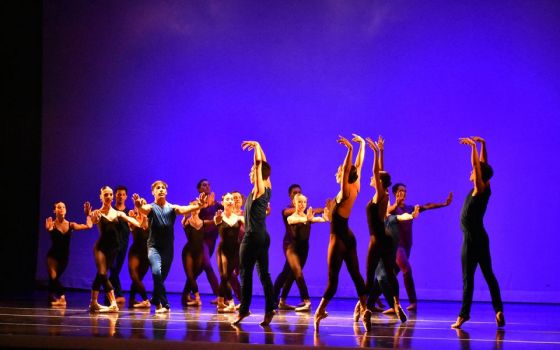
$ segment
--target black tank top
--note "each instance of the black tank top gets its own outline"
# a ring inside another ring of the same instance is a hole
[[[345,218],[339,215],[338,210],[340,203],[337,203],[334,208],[333,210],[331,223],[330,227],[332,235],[333,234],[343,237],[349,235],[350,232],[348,224],[348,218]]]
[[[69,255],[70,243],[71,237],[72,230],[73,231],[69,223],[69,228],[67,232],[63,233],[59,230],[55,226],[51,232],[50,230],[50,236],[52,244],[50,249],[48,255],[51,256],[62,259],[67,259]]]
[[[266,222],[266,212],[271,195],[271,189],[267,187],[262,195],[256,199],[253,200],[253,195],[252,191],[248,196],[245,208],[245,233],[267,233]]]
[[[308,241],[310,237],[310,234],[311,224],[308,222],[304,223],[299,223],[290,225],[289,224],[291,233],[292,239],[296,242],[304,242]]]
[[[227,222],[223,221],[218,227],[219,232],[221,240],[221,248],[224,254],[229,254],[238,251],[239,247],[239,238],[241,225],[238,219],[231,227]]]
[[[119,221],[116,217],[115,221],[111,221],[102,215],[99,222],[99,226],[100,236],[98,242],[98,248],[107,251],[116,250],[118,247]]]
[[[373,201],[369,201],[368,205],[366,207],[366,212],[370,236],[373,236],[383,238],[386,236],[385,230],[385,226],[384,222],[381,218],[379,212],[379,203],[373,203]]]
[[[491,193],[490,186],[485,191],[472,197],[473,189],[470,191],[465,199],[461,212],[461,228],[466,238],[473,240],[486,236],[486,232],[484,227],[483,220]]]
[[[204,239],[204,224],[198,229],[194,228],[188,221],[183,227],[188,241],[187,244],[189,250],[193,255],[197,255],[202,253],[203,249]]]

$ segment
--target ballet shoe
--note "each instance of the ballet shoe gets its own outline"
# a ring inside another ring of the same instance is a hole
[[[470,320],[470,317],[466,317],[458,316],[456,321],[455,323],[451,325],[451,328],[457,329],[461,328],[462,325],[469,320]]]
[[[314,316],[314,327],[317,332],[319,328],[320,321],[325,318],[328,317],[328,313],[324,310],[321,311],[319,310],[318,309]]]
[[[366,309],[363,313],[362,318],[362,322],[367,332],[369,332],[371,329],[371,322],[372,312],[368,309]]]
[[[279,303],[278,304],[278,309],[281,310],[287,310],[285,311],[291,310],[295,310],[296,308],[295,306],[288,304],[283,300],[285,299],[280,299]]]
[[[247,317],[252,313],[248,312],[246,313],[239,313],[234,321],[232,322],[231,323],[232,326],[236,326],[240,324],[243,319]]]
[[[259,324],[263,327],[268,327],[270,324],[272,320],[275,313],[273,312],[275,311],[271,311],[265,313],[263,321]]]
[[[353,316],[354,322],[358,322],[360,318],[361,312],[362,314],[360,301],[358,301],[355,306],[353,313]]]
[[[298,312],[310,312],[311,310],[311,302],[309,301],[310,302],[305,302],[304,305],[299,306],[295,308],[295,311]]]
[[[498,311],[500,312],[496,313],[496,322],[498,327],[504,327],[505,325],[505,319],[504,315],[502,311]]]

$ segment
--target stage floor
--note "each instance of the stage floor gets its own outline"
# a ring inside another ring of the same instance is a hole
[[[474,303],[471,320],[464,325],[462,330],[450,329],[461,305],[457,302],[420,301],[417,312],[408,312],[410,320],[403,325],[394,317],[374,313],[372,330],[366,334],[361,323],[354,323],[351,316],[356,299],[334,299],[328,307],[329,317],[323,320],[319,332],[314,332],[313,313],[296,313],[292,311],[281,311],[274,318],[270,327],[265,329],[258,325],[263,317],[263,297],[254,297],[251,314],[238,329],[229,325],[235,314],[217,314],[210,295],[203,295],[203,306],[196,308],[181,308],[180,295],[170,293],[171,313],[165,316],[155,315],[153,309],[143,311],[124,308],[117,314],[90,314],[87,310],[89,293],[82,291],[71,291],[67,294],[68,306],[64,309],[47,307],[45,292],[36,292],[29,296],[14,298],[3,297],[0,301],[0,348],[112,349],[158,349],[192,348],[209,350],[214,349],[251,349],[263,347],[270,348],[302,349],[316,346],[339,349],[360,347],[414,349],[501,349],[505,350],[516,349],[529,350],[560,349],[560,305],[530,304],[505,304],[506,328],[498,329],[495,323],[491,303]],[[319,299],[312,299],[313,307],[318,305]]]

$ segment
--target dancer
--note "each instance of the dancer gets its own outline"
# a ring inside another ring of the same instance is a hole
[[[205,224],[203,220],[199,217],[200,210],[197,209],[190,212],[189,216],[185,215],[181,222],[186,235],[187,241],[182,251],[182,262],[186,277],[185,285],[183,291],[182,300],[184,306],[201,306],[202,304],[198,287],[196,280],[203,270],[204,266],[204,244],[205,232],[204,228]],[[195,298],[187,301],[187,296],[192,292]],[[189,204],[195,206],[198,201],[194,201]]]
[[[150,264],[148,257],[147,243],[149,232],[149,226],[147,217],[139,212],[137,208],[134,209],[129,211],[129,216],[137,219],[137,220],[142,226],[137,228],[132,225],[130,225],[133,241],[128,252],[128,263],[129,273],[132,281],[130,290],[129,303],[129,308],[150,308],[151,304],[147,295],[146,289],[143,283],[143,279],[147,272]],[[142,301],[138,302],[135,298],[137,293],[141,295]],[[142,204],[146,204],[145,200],[142,198]]]
[[[315,218],[313,208],[307,208],[307,197],[300,193],[294,195],[293,202],[296,211],[287,218],[290,232],[290,239],[288,244],[285,249],[286,262],[288,270],[284,269],[277,278],[274,285],[275,298],[278,298],[279,289],[283,284],[285,294],[281,300],[284,304],[290,287],[295,279],[300,292],[303,304],[295,308],[295,312],[307,312],[311,311],[311,301],[302,271],[308,256],[309,250],[309,240],[312,223],[323,222],[328,222],[328,210],[323,210],[323,215]]]
[[[94,246],[94,256],[97,269],[97,274],[92,284],[91,295],[91,299],[89,307],[90,312],[119,312],[112,285],[107,276],[108,270],[112,264],[118,249],[118,233],[119,219],[131,224],[135,227],[140,227],[140,223],[134,218],[130,217],[124,213],[116,210],[112,207],[113,197],[113,192],[112,188],[108,186],[103,186],[100,191],[100,197],[102,204],[101,208],[91,211],[90,215],[92,219],[93,224],[97,224],[100,235]],[[110,304],[109,307],[101,306],[98,302],[98,296],[102,285]],[[86,213],[88,212],[86,207]]]
[[[117,240],[118,246],[114,261],[110,268],[109,275],[109,280],[113,286],[116,299],[118,304],[125,304],[125,299],[122,292],[122,288],[120,278],[120,273],[126,257],[129,243],[129,238],[131,230],[128,223],[123,220],[119,221]],[[125,186],[120,185],[115,188],[115,203],[114,208],[119,211],[123,212],[125,215],[129,213],[130,209],[126,207],[127,189]]]
[[[252,284],[253,270],[256,265],[265,296],[265,312],[264,319],[260,324],[264,327],[269,326],[274,314],[273,288],[268,268],[269,258],[268,254],[270,243],[270,237],[267,231],[266,224],[267,210],[271,194],[271,185],[270,176],[271,168],[259,143],[255,141],[243,141],[242,150],[254,150],[254,163],[250,172],[250,180],[253,185],[253,189],[247,197],[244,220],[245,224],[245,234],[240,247],[240,270],[242,299],[238,314],[232,325],[237,325],[246,317],[250,315],[250,307],[252,295]]]
[[[199,216],[204,222],[204,230],[205,234],[204,239],[204,255],[203,268],[213,293],[217,298],[219,291],[219,282],[211,263],[211,258],[214,253],[218,236],[219,236],[218,230],[213,221],[214,216],[218,210],[223,209],[223,207],[219,202],[215,201],[215,194],[211,190],[211,186],[209,180],[204,178],[197,183],[197,189],[199,193],[204,193],[207,197],[207,203],[205,207],[201,208]],[[218,299],[216,298],[210,302],[216,304]]]
[[[235,312],[235,304],[233,303],[232,288],[238,297],[241,295],[239,282],[234,274],[234,270],[239,268],[239,236],[244,224],[243,217],[236,214],[233,194],[227,192],[222,198],[222,203],[224,207],[224,211],[218,210],[214,218],[214,223],[218,228],[221,239],[218,248],[218,265],[221,278],[219,296],[217,306],[218,312]],[[226,301],[231,300],[231,302]]]
[[[68,264],[71,237],[73,231],[91,229],[93,225],[90,216],[87,215],[85,224],[78,223],[66,220],[66,204],[60,201],[55,203],[53,212],[56,218],[48,217],[45,221],[45,227],[50,236],[52,244],[47,254],[47,265],[49,277],[48,292],[49,290],[49,301],[52,306],[66,306],[67,302],[64,293],[64,289],[60,281],[60,277],[64,272]],[[84,205],[84,211],[88,214],[91,208],[88,201]]]
[[[339,136],[337,142],[347,147],[347,153],[343,163],[338,169],[336,176],[337,182],[341,186],[335,200],[330,200],[327,206],[331,215],[331,229],[328,253],[328,284],[321,301],[314,316],[315,331],[318,332],[320,321],[328,316],[326,309],[327,305],[335,294],[338,286],[338,279],[342,263],[345,262],[353,281],[360,300],[363,324],[368,332],[371,328],[371,312],[366,306],[367,294],[363,278],[360,273],[356,247],[356,240],[353,232],[349,229],[348,224],[350,214],[360,189],[360,177],[364,156],[365,140],[354,133],[352,141],[360,144],[354,165],[352,161],[353,146],[346,138]]]
[[[474,286],[474,277],[477,265],[479,265],[490,290],[492,302],[495,313],[495,319],[499,328],[505,326],[505,321],[499,285],[492,269],[488,234],[484,226],[483,221],[489,199],[491,194],[490,181],[493,175],[493,169],[488,163],[486,144],[485,140],[480,137],[459,138],[460,144],[471,146],[471,159],[472,169],[469,181],[473,181],[473,189],[469,191],[462,208],[461,215],[461,228],[463,232],[462,254],[463,288],[463,295],[461,311],[455,323],[450,326],[454,328],[459,328],[470,319],[470,312],[472,303]],[[477,143],[481,144],[480,157],[477,149]]]
[[[194,210],[200,209],[205,204],[206,196],[203,192],[198,198],[196,204],[187,206],[176,205],[168,202],[166,198],[168,185],[164,181],[158,180],[152,184],[151,188],[154,201],[150,204],[144,204],[139,195],[135,193],[133,196],[134,203],[139,212],[147,216],[149,221],[149,233],[147,245],[154,286],[154,291],[152,297],[152,304],[156,306],[156,314],[168,313],[170,310],[164,283],[169,272],[173,258],[174,224],[178,213],[184,215]]]
[[[412,244],[412,220],[399,220],[397,224],[398,226],[398,234],[396,256],[396,263],[397,267],[396,272],[402,271],[405,288],[408,296],[409,304],[407,307],[408,310],[417,310],[417,297],[411,267],[409,260]],[[405,203],[407,192],[406,185],[402,183],[398,183],[392,186],[392,191],[395,198],[394,204],[389,206],[388,213],[398,215],[407,213],[412,214],[416,206],[409,205]],[[419,212],[421,213],[425,211],[449,206],[452,201],[452,193],[450,192],[444,202],[440,203],[427,203],[419,206]],[[391,309],[386,310],[388,314],[395,309]],[[389,301],[390,305],[393,302]]]
[[[294,310],[298,307],[303,307],[306,305],[304,301],[297,306],[287,304],[286,300],[294,280],[294,276],[290,265],[286,259],[283,269],[276,279],[273,286],[274,290],[275,301],[279,310]],[[293,244],[293,233],[288,222],[288,217],[296,211],[294,203],[294,197],[302,192],[301,186],[298,184],[291,184],[288,189],[288,193],[290,201],[287,207],[282,210],[282,217],[285,228],[285,234],[283,240],[283,250],[285,255],[289,246]],[[314,215],[323,213],[323,208],[312,209]],[[307,254],[306,252],[305,257],[300,260],[302,269],[307,258]],[[305,311],[301,309],[298,311]]]
[[[374,151],[373,174],[370,185],[375,189],[375,193],[372,199],[368,204],[366,209],[370,238],[368,249],[366,287],[370,294],[368,300],[368,306],[372,307],[379,296],[373,293],[376,282],[375,277],[375,272],[379,262],[382,261],[387,277],[389,291],[392,296],[393,307],[401,322],[405,322],[408,318],[400,305],[399,296],[399,287],[395,272],[395,247],[391,235],[386,232],[385,227],[389,197],[388,189],[391,184],[391,179],[389,174],[384,171],[384,161],[383,157],[384,147],[384,140],[380,135],[377,142],[373,142],[370,137],[366,139],[369,147]],[[356,304],[354,315],[355,320],[358,320],[360,313],[360,305]]]

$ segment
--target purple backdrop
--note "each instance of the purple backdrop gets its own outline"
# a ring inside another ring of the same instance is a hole
[[[100,1],[44,1],[44,47],[42,175],[38,280],[47,280],[45,256],[50,244],[43,219],[51,214],[53,201],[66,201],[69,220],[83,221],[82,204],[86,199],[98,207],[100,186],[123,184],[151,200],[150,184],[160,178],[170,185],[168,198],[171,203],[185,204],[197,194],[195,184],[201,177],[209,178],[217,196],[236,188],[248,194],[252,154],[241,151],[242,139],[260,140],[273,169],[272,215],[267,219],[272,239],[270,254],[272,279],[280,272],[284,260],[281,244],[284,232],[280,211],[288,203],[287,188],[293,182],[301,184],[313,207],[320,206],[338,190],[334,175],[346,152],[335,140],[339,134],[350,137],[352,133],[374,137],[381,133],[386,139],[386,167],[395,181],[407,183],[409,204],[443,201],[450,190],[456,195],[451,207],[424,213],[414,224],[414,244],[411,258],[419,299],[461,299],[461,282],[459,213],[465,195],[471,187],[469,149],[456,141],[460,136],[481,135],[488,140],[489,162],[494,166],[493,193],[485,220],[491,239],[493,263],[505,301],[560,301],[560,282],[551,269],[557,264],[558,233],[554,226],[560,174],[555,155],[558,145],[560,98],[560,3],[556,1],[428,2],[400,1]],[[66,285],[88,289],[95,275],[92,247],[98,235],[97,228],[74,233],[69,264],[62,281]],[[322,296],[327,280],[326,257],[329,227],[317,224],[312,231],[310,257],[304,271],[311,295]],[[373,155],[367,151],[361,191],[350,221],[359,243],[359,257],[364,274],[368,235],[364,208],[374,191],[369,185]],[[169,291],[181,291],[185,279],[179,256],[186,238],[178,220],[176,225],[175,258],[167,284]],[[343,267],[337,296],[356,296],[350,278]],[[489,300],[488,287],[477,272],[475,299]],[[198,280],[202,292],[211,292],[204,275]],[[125,265],[121,277],[126,289],[131,284]],[[255,279],[255,293],[261,293],[260,283]],[[151,274],[144,279],[151,290]],[[299,297],[295,286],[290,295]]]

